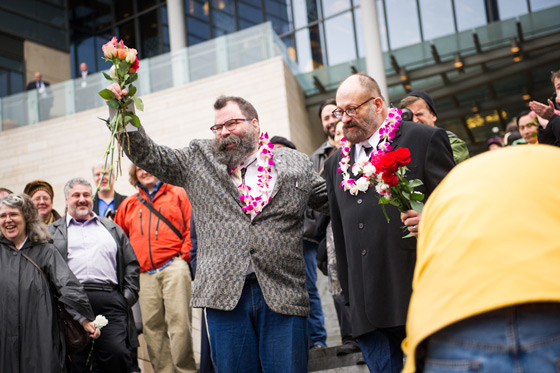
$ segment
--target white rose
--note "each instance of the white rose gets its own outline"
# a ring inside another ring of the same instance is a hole
[[[97,315],[94,321],[93,320],[94,325],[97,329],[101,329],[102,328],[108,324],[108,320],[103,316],[101,315]]]
[[[355,184],[359,191],[364,192],[366,192],[369,187],[369,181],[367,177],[362,177],[358,179]]]
[[[354,176],[357,176],[362,170],[362,168],[360,164],[359,163],[355,163],[352,168],[352,172]]]
[[[369,163],[367,163],[363,168],[363,172],[365,176],[369,177],[375,173],[376,171],[375,165],[374,167],[373,164]]]

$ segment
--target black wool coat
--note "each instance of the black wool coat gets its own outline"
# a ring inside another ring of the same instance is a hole
[[[373,187],[354,196],[340,187],[343,176],[336,171],[342,155],[338,152],[327,160],[324,175],[326,179],[339,276],[344,295],[350,307],[353,336],[357,337],[378,329],[405,325],[408,305],[412,289],[412,280],[416,257],[416,238],[402,239],[404,235],[398,209],[390,204],[385,206],[391,222],[388,223],[378,202],[379,196]],[[426,195],[424,202],[439,183],[454,165],[453,156],[447,135],[444,130],[426,125],[403,121],[391,144],[395,150],[399,148],[408,148],[411,153],[411,161],[408,166],[407,179],[421,179],[424,184],[416,189]],[[354,146],[352,146],[350,165],[354,163]]]

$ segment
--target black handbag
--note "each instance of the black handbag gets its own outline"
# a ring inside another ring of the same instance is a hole
[[[54,303],[57,316],[59,323],[64,331],[66,348],[66,353],[75,353],[84,349],[89,342],[90,338],[88,333],[84,329],[82,325],[71,316],[65,308],[63,303],[59,301],[58,297],[54,296]],[[21,255],[36,267],[43,275],[49,284],[51,284],[47,276],[41,268],[30,257],[20,250]]]

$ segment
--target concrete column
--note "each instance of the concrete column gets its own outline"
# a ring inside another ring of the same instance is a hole
[[[387,86],[384,63],[377,11],[376,0],[361,0],[362,18],[362,28],[365,51],[365,56],[367,73],[376,80],[379,85],[382,94],[387,104],[389,100]]]
[[[167,8],[169,27],[170,50],[173,51],[182,49],[187,46],[186,41],[186,31],[184,3],[183,0],[167,0]]]

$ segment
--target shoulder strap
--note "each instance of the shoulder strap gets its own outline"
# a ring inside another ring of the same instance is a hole
[[[164,216],[159,211],[154,208],[153,204],[145,200],[140,194],[141,193],[137,193],[137,197],[139,201],[143,204],[152,212],[162,220],[178,237],[183,243],[184,239],[180,231]]]
[[[50,283],[47,276],[43,270],[41,269],[39,265],[26,254],[23,251],[19,250],[20,254],[32,264],[41,272],[47,281],[49,283]],[[14,249],[12,248],[12,250],[16,250]]]

